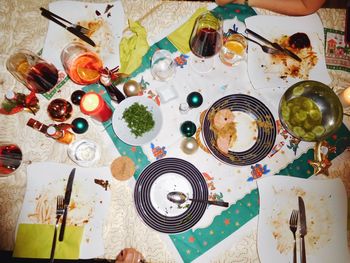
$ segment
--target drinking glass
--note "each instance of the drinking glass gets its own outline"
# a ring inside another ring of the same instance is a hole
[[[58,78],[58,71],[56,67],[52,64],[46,61],[40,57],[36,54],[29,50],[24,49],[20,49],[11,55],[8,59],[6,63],[6,67],[9,72],[20,82],[24,85],[30,90],[37,93],[45,93],[49,91],[57,84]]]
[[[229,66],[233,66],[238,65],[241,61],[245,60],[246,54],[247,43],[246,39],[242,35],[238,33],[233,33],[235,34],[230,35],[223,41],[223,45],[220,51],[219,55],[221,60],[225,65]]]
[[[190,47],[193,54],[197,57],[192,60],[192,65],[196,71],[202,73],[209,72],[213,67],[214,59],[213,57],[219,52],[222,45],[223,31],[222,26],[222,22],[221,18],[214,16],[214,14],[210,12],[205,12],[196,19],[195,24],[190,37]]]
[[[72,81],[80,85],[84,85],[96,83],[99,81],[101,73],[101,69],[103,69],[103,64],[101,59],[96,53],[92,51],[86,46],[78,42],[72,42],[63,49],[61,53],[61,61],[64,68],[67,74],[68,74]]]
[[[6,141],[0,141],[0,177],[4,177],[9,175],[18,169],[22,162],[22,158],[23,158],[21,149],[19,147],[16,143],[14,143]]]
[[[176,69],[176,65],[172,57],[171,53],[167,50],[158,50],[153,54],[151,64],[151,73],[156,80],[165,81],[166,81],[172,78],[175,74]]]

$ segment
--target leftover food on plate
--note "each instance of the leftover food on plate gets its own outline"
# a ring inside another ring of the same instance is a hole
[[[214,133],[216,140],[216,145],[218,149],[222,152],[226,154],[229,152],[229,148],[231,148],[236,141],[237,137],[236,125],[234,121],[234,115],[232,111],[228,109],[222,109],[218,111],[211,111],[209,116],[209,120],[211,124],[210,128]]]
[[[287,49],[294,53],[303,60],[300,62],[283,53],[277,54],[272,56],[271,59],[272,68],[275,65],[282,65],[279,74],[280,74],[280,78],[284,79],[288,77],[303,79],[304,80],[309,79],[309,73],[312,68],[317,64],[318,58],[316,52],[314,51],[309,38],[307,34],[300,32],[298,32],[290,36],[284,35],[275,41],[277,43],[282,47]],[[265,70],[269,70],[268,68]]]

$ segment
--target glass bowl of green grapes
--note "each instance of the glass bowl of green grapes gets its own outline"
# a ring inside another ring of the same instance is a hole
[[[340,101],[338,97],[331,88],[321,82],[308,80],[296,83],[287,89],[280,100],[279,109],[279,116],[282,126],[293,136],[303,141],[316,142],[322,141],[334,133],[341,125],[343,117],[343,109]]]

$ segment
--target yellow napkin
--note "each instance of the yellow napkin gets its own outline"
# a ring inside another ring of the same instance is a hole
[[[54,230],[54,225],[34,224],[19,224],[13,256],[14,257],[37,258],[50,258],[51,247],[53,238]],[[55,259],[79,259],[80,245],[82,238],[84,227],[72,226],[66,226],[65,230],[64,239],[62,242],[58,241],[59,229],[58,231],[55,254]]]
[[[141,65],[142,58],[146,53],[148,51],[149,47],[147,40],[147,33],[144,27],[140,23],[129,20],[128,22],[130,31],[134,33],[130,38],[124,37],[121,40],[119,48],[120,50],[120,59],[121,65],[120,72],[128,74],[132,73],[135,70]]]
[[[197,9],[195,13],[191,16],[189,20],[168,36],[169,41],[182,53],[185,54],[189,52],[190,52],[189,41],[192,30],[194,26],[195,21],[198,16],[207,11],[207,9],[203,7]]]

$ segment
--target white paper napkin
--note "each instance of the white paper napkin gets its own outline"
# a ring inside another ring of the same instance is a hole
[[[321,21],[317,14],[313,14],[311,15],[298,17],[286,16],[275,16],[259,15],[250,17],[245,19],[246,27],[274,43],[276,39],[280,39],[284,35],[290,36],[298,32],[307,34],[311,42],[312,50],[316,53],[318,61],[314,67],[310,70],[308,79],[315,80],[328,84],[331,82],[326,66],[324,50],[324,35],[323,26]],[[248,73],[251,81],[255,89],[264,89],[262,88],[272,89],[285,88],[305,79],[294,77],[281,78],[281,69],[280,65],[274,65],[270,60],[270,55],[263,52],[259,46],[251,42],[248,42]],[[248,36],[265,45],[262,41],[250,35]]]
[[[289,221],[290,215],[293,209],[298,209],[298,196],[302,197],[304,201],[306,210],[307,234],[305,237],[306,255],[308,263],[317,262],[334,262],[341,263],[350,262],[350,257],[347,242],[347,197],[344,185],[340,179],[302,179],[284,176],[273,176],[258,180],[258,186],[260,198],[260,207],[258,223],[258,251],[261,262],[279,262],[292,262],[293,246],[293,235],[289,228]],[[297,257],[299,261],[299,240],[297,240]]]
[[[79,226],[84,226],[84,231],[80,249],[80,258],[85,259],[98,257],[104,255],[103,226],[104,220],[106,218],[111,196],[110,189],[105,190],[101,185],[95,183],[95,179],[102,180],[111,182],[112,178],[108,167],[94,168],[83,168],[70,165],[55,163],[33,163],[27,167],[27,186],[23,204],[17,224],[17,226],[22,223],[33,224],[55,224],[56,200],[57,195],[64,195],[67,182],[70,171],[75,167],[76,171],[73,183],[70,205],[75,207],[68,212],[67,225],[75,224]],[[46,215],[40,217],[37,213],[37,206],[41,206],[46,211]]]
[[[96,48],[84,42],[77,37],[66,30],[62,27],[50,21],[44,46],[42,56],[47,60],[54,64],[57,68],[62,70],[63,68],[60,57],[61,52],[66,45],[73,41],[78,41],[84,43],[91,49],[99,54],[105,66],[112,68],[120,65],[119,54],[119,45],[124,27],[124,12],[121,1],[117,1],[109,3],[98,3],[100,4],[75,1],[58,1],[49,4],[49,10],[58,15],[73,23],[81,23],[96,22],[100,23],[100,27],[90,38],[96,43]],[[114,5],[106,13],[105,12],[108,5]]]

